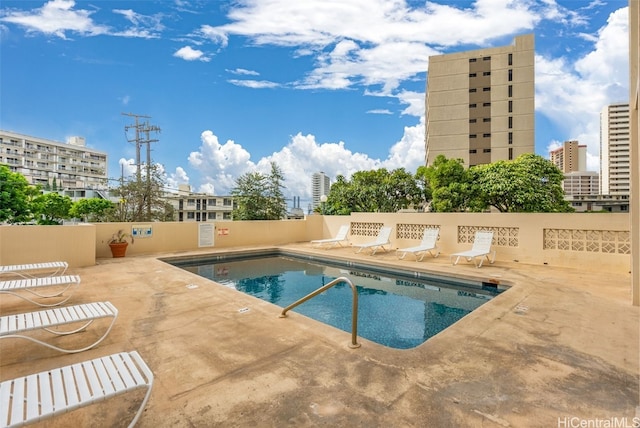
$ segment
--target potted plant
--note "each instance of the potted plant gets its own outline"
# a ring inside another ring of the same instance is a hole
[[[132,234],[125,232],[122,228],[112,235],[108,243],[111,249],[112,255],[114,258],[121,257],[125,257],[127,247],[130,239],[132,245],[134,242],[134,238]]]

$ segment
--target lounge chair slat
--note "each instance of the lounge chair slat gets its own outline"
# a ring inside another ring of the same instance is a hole
[[[54,410],[51,380],[49,373],[45,372],[37,374],[39,386],[40,402],[40,416],[48,414],[53,412]]]
[[[26,420],[36,420],[40,416],[39,393],[38,395],[39,385],[38,376],[35,374],[26,377],[26,387],[27,391],[26,398]]]
[[[4,382],[0,384],[0,403],[3,405],[0,405],[0,426],[5,426],[9,424],[9,410],[11,407],[11,392],[12,382]]]
[[[75,379],[73,371],[71,366],[67,366],[60,369],[63,380],[67,407],[74,407],[80,402],[79,397],[77,391],[75,387]]]
[[[16,379],[13,383],[12,400],[12,406],[10,418],[10,424],[15,424],[24,419],[24,405],[25,401],[24,396],[24,390],[25,378]]]
[[[74,364],[72,367],[76,384],[78,395],[79,393],[80,402],[85,402],[92,399],[92,396],[82,364]]]

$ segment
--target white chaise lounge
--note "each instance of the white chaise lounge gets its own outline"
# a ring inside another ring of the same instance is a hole
[[[20,276],[24,278],[32,278],[46,274],[47,276],[64,275],[68,267],[68,263],[63,261],[55,261],[53,262],[48,262],[27,264],[11,265],[0,265],[0,276],[3,274],[11,274]]]
[[[153,374],[141,357],[136,351],[115,354],[6,381],[0,383],[0,427],[16,427],[47,419],[60,414],[93,404],[111,397],[142,388],[148,389],[137,412],[129,426],[133,427],[140,417],[150,396],[153,383]],[[102,421],[94,421],[96,425],[109,425]]]
[[[477,231],[474,238],[474,242],[471,250],[457,253],[451,254],[450,258],[452,261],[453,265],[457,264],[461,257],[465,258],[468,262],[473,260],[477,268],[481,267],[485,258],[492,264],[495,261],[496,251],[491,249],[493,237],[493,232],[489,231]],[[475,260],[480,257],[480,261],[478,264]],[[455,256],[455,261],[452,260]]]
[[[386,252],[385,245],[391,245],[390,241],[390,237],[392,229],[391,227],[381,227],[375,240],[371,242],[362,244],[354,245],[354,247],[359,247],[358,253],[365,249],[371,249],[371,255],[374,255],[379,248]]]
[[[314,247],[321,247],[326,244],[331,244],[326,248],[331,248],[337,245],[342,246],[342,244],[348,240],[347,235],[348,237],[349,227],[348,225],[342,225],[334,238],[330,238],[317,240],[312,240],[311,243]]]
[[[10,294],[23,299],[40,306],[45,307],[57,306],[67,301],[73,293],[69,293],[66,297],[61,296],[73,285],[78,287],[80,283],[80,277],[77,275],[63,275],[61,276],[53,276],[12,280],[6,281],[0,281],[0,294]],[[62,299],[53,303],[45,303],[36,301],[29,297],[30,295],[42,298],[47,298],[59,297]],[[42,290],[53,286],[54,290],[47,293],[42,292]]]
[[[56,308],[33,312],[8,315],[0,317],[0,339],[26,339],[61,352],[70,353],[81,352],[92,348],[99,344],[108,334],[113,326],[119,312],[111,303],[107,302],[97,302]],[[112,318],[111,322],[104,334],[90,345],[76,349],[65,349],[30,336],[27,333],[43,330],[58,336],[69,335],[84,330],[95,321],[103,318]],[[68,330],[62,330],[65,326]]]
[[[400,249],[398,249],[396,253],[400,259],[404,259],[409,252],[416,257],[416,261],[422,261],[426,254],[429,253],[433,258],[438,257],[440,251],[437,245],[437,241],[439,236],[439,228],[425,228],[421,243],[417,246]],[[421,254],[419,258],[419,254]]]

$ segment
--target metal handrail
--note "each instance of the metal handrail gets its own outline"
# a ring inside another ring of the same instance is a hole
[[[288,311],[293,308],[305,302],[319,294],[340,283],[346,283],[351,287],[353,296],[352,315],[352,339],[349,348],[359,348],[361,345],[357,341],[357,330],[358,308],[358,297],[357,290],[353,283],[347,277],[340,277],[332,281],[284,308],[279,317],[281,318],[285,318]]]

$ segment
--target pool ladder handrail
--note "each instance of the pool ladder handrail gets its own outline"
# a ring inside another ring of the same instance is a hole
[[[334,280],[294,302],[283,309],[279,317],[284,319],[287,315],[285,314],[291,309],[305,302],[319,294],[340,283],[346,283],[351,287],[353,296],[352,313],[352,339],[349,347],[353,349],[358,348],[361,346],[357,341],[357,331],[358,309],[358,295],[357,290],[353,283],[347,277],[339,277]]]

